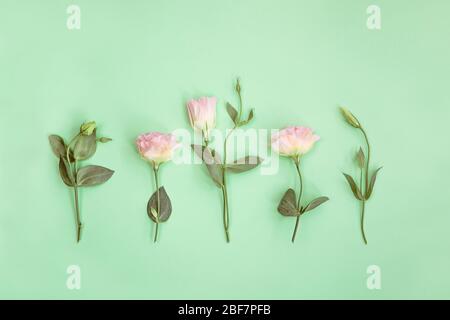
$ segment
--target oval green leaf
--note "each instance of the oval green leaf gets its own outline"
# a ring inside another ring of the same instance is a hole
[[[71,147],[72,148],[75,159],[80,160],[85,160],[90,158],[91,157],[95,154],[97,145],[96,130],[94,130],[94,133],[90,135],[79,135],[75,140],[75,141]]]
[[[245,157],[235,161],[231,164],[227,165],[227,169],[231,171],[231,172],[238,173],[244,172],[252,169],[256,167],[265,160],[257,156],[247,156]]]
[[[75,180],[69,166],[67,162],[63,156],[60,157],[59,166],[59,172],[62,180],[67,186],[72,187],[75,185]]]
[[[104,167],[92,165],[84,167],[79,170],[77,176],[77,184],[80,186],[93,186],[101,184],[109,180],[114,173],[114,171]]]
[[[293,189],[289,188],[285,193],[280,202],[278,208],[277,208],[279,213],[285,216],[298,216],[299,212],[296,206],[296,199],[295,192]]]
[[[217,152],[213,152],[211,149],[204,146],[198,145],[191,145],[192,148],[197,155],[199,157],[202,159],[206,166],[209,174],[218,187],[223,187],[223,169],[221,164],[221,160]]]
[[[65,143],[62,137],[61,137],[57,135],[51,135],[48,137],[51,148],[53,152],[58,158],[62,157],[66,157],[66,150]]]
[[[226,109],[228,114],[233,122],[234,123],[236,124],[237,120],[238,122],[237,116],[238,118],[238,113],[236,109],[229,103],[227,101],[226,105]]]
[[[302,213],[313,210],[314,209],[319,206],[325,202],[329,200],[329,198],[324,196],[323,197],[319,197],[311,201],[302,211]]]
[[[158,213],[158,191],[154,192],[148,202],[147,207],[147,211],[148,215],[152,221],[157,222],[164,222],[168,220],[172,212],[172,207],[170,199],[166,192],[164,187],[159,187],[159,193],[160,207]],[[155,212],[157,215],[157,217],[154,216]]]

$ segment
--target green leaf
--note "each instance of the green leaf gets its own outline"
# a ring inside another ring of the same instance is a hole
[[[206,164],[211,164],[215,163],[217,164],[221,164],[221,160],[219,154],[213,150],[204,146],[200,145],[196,145],[192,144],[191,147],[198,157],[203,160]]]
[[[74,142],[73,146],[71,146],[72,150],[73,150],[73,154],[76,160],[84,160],[88,159],[94,155],[96,151],[97,143],[96,134],[96,130],[94,130],[93,134],[89,135],[78,135]]]
[[[99,138],[96,140],[102,143],[106,143],[112,141],[112,139],[110,138],[104,137],[100,137],[102,138]]]
[[[343,173],[343,174],[347,180],[348,183],[355,197],[359,200],[363,200],[363,196],[362,196],[361,192],[354,181],[352,177],[347,174]]]
[[[67,161],[66,161],[65,157],[61,156],[60,158],[59,165],[59,172],[63,182],[67,185],[67,186],[72,187],[75,185],[75,180],[69,166]]]
[[[311,201],[302,211],[302,213],[304,213],[308,211],[310,211],[314,209],[319,206],[325,202],[329,200],[329,199],[330,198],[322,196],[324,197],[319,197]]]
[[[227,169],[231,171],[231,172],[238,173],[244,172],[252,169],[258,166],[259,164],[263,162],[263,159],[257,156],[247,156],[245,157],[235,161],[231,164],[227,165]]]
[[[172,207],[170,199],[166,192],[164,187],[160,187],[159,190],[160,209],[158,213],[158,190],[154,192],[148,202],[147,207],[147,212],[151,220],[155,222],[164,222],[168,220],[172,212]],[[158,218],[155,218],[154,214],[157,213]]]
[[[228,114],[234,123],[236,124],[237,120],[238,122],[237,116],[238,118],[238,113],[236,109],[229,103],[227,101],[226,106],[226,107]]]
[[[295,192],[293,189],[289,188],[285,193],[279,204],[278,208],[277,208],[279,213],[285,216],[298,216],[299,212],[296,206],[296,199]]]
[[[361,147],[357,153],[356,158],[358,165],[359,168],[363,169],[365,166],[365,156],[363,151]]]
[[[77,184],[80,186],[93,186],[101,184],[109,180],[114,173],[115,172],[105,167],[90,165],[80,169],[77,174]]]
[[[204,162],[207,168],[209,174],[218,187],[223,187],[223,169],[221,164],[221,160],[218,154],[210,149],[204,146],[196,145],[190,145],[194,151]]]
[[[253,119],[254,115],[254,109],[251,109],[249,113],[248,118],[247,117],[246,123],[248,123]]]
[[[368,200],[370,197],[372,193],[376,180],[377,175],[380,169],[382,169],[382,167],[381,167],[377,169],[372,176],[370,182],[367,192],[366,196],[366,200]]]
[[[248,120],[241,121],[239,124],[239,126],[243,126],[247,124],[253,119],[254,115],[254,109],[251,109],[251,110],[247,119]]]
[[[58,158],[62,157],[66,157],[66,149],[65,144],[63,138],[57,135],[51,135],[48,137],[51,148],[53,152]]]

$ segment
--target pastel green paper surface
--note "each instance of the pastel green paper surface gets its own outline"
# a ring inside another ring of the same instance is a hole
[[[1,0],[0,11],[0,298],[44,298],[80,299],[101,298],[168,299],[234,298],[238,299],[383,298],[450,298],[450,244],[448,123],[450,119],[449,94],[450,55],[448,1],[324,1],[202,1],[75,1],[81,7],[81,30],[66,29],[68,1]],[[146,213],[147,202],[154,189],[151,170],[136,153],[133,140],[140,133],[153,130],[168,131],[189,126],[185,106],[185,100],[202,95],[218,96],[218,125],[224,129],[232,126],[225,109],[225,101],[236,102],[232,81],[240,75],[246,106],[255,108],[254,128],[278,128],[288,125],[310,125],[322,138],[302,162],[306,200],[326,194],[331,200],[303,218],[295,244],[289,242],[295,220],[283,217],[275,210],[287,187],[299,188],[292,162],[282,159],[278,175],[260,175],[259,170],[229,177],[231,244],[225,243],[221,213],[221,194],[200,165],[168,165],[161,169],[161,181],[172,199],[173,211],[170,220],[162,225],[158,244],[152,243],[153,225]],[[47,135],[54,133],[69,138],[85,120],[96,120],[101,134],[114,140],[100,146],[92,162],[117,171],[107,184],[81,191],[82,214],[85,227],[82,242],[76,246],[72,194],[59,178],[57,160],[50,150]],[[363,143],[362,137],[343,120],[337,106],[346,105],[364,125],[372,144],[372,169],[383,164],[366,211],[366,229],[369,245],[364,247],[359,228],[359,208],[341,172],[356,173],[353,155]],[[368,30],[366,8],[373,3],[381,7],[382,30]],[[66,288],[68,265],[81,266],[81,290],[70,290]],[[381,267],[381,290],[369,290],[366,285],[368,265]]]

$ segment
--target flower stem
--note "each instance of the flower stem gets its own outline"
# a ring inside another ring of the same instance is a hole
[[[364,243],[367,245],[368,243],[365,234],[364,228],[364,224],[365,206],[365,200],[362,200],[361,219],[361,231]]]
[[[230,242],[229,232],[228,230],[229,226],[229,222],[228,203],[228,196],[227,191],[225,183],[222,187],[223,199],[223,221],[225,234],[227,243]]]
[[[235,125],[229,132],[226,137],[224,143],[223,159],[222,170],[222,182],[223,204],[223,217],[225,234],[227,243],[230,242],[229,231],[229,214],[228,195],[226,183],[226,173],[227,167],[226,169],[227,157],[227,142],[229,137],[236,127]]]
[[[79,206],[79,202],[77,181],[77,174],[78,170],[77,165],[77,160],[74,161],[74,166],[72,167],[70,155],[70,150],[71,146],[76,139],[77,139],[80,134],[77,134],[69,143],[66,148],[66,154],[67,162],[69,166],[69,169],[71,173],[74,178],[74,184],[73,188],[74,192],[74,197],[76,216],[76,221],[77,239],[77,243],[79,243],[81,239],[81,232],[82,226]]]
[[[160,194],[159,189],[158,172],[158,168],[157,166],[153,166],[154,175],[156,188],[157,196],[157,214],[156,221],[154,238],[154,242],[156,242],[158,237],[159,222],[160,210]]]
[[[297,208],[300,212],[300,206],[303,190],[303,182],[301,173],[300,168],[300,163],[299,159],[296,159],[294,160],[299,178],[300,183],[300,187],[299,194],[297,202]],[[300,213],[299,213],[296,218],[295,228],[294,229],[291,242],[294,243],[296,235],[298,230],[300,215]]]
[[[369,181],[369,168],[371,149],[370,151],[370,146],[367,135],[363,128],[361,126],[360,129],[364,136],[366,142],[367,148],[367,159],[365,171],[365,190],[364,194],[366,195],[367,193]]]
[[[77,236],[77,242],[78,244],[81,239],[81,232],[82,226],[80,214],[79,205],[78,188],[76,185],[73,187],[74,191],[74,198],[76,214],[76,218]]]
[[[371,153],[369,141],[367,135],[365,131],[361,126],[360,129],[364,136],[366,142],[367,148],[367,160],[365,170],[365,189],[363,195],[362,205],[361,214],[361,230],[363,239],[365,244],[367,245],[368,243],[365,235],[364,228],[365,203],[367,194],[368,194],[369,184],[369,173],[370,157],[370,153]],[[362,191],[362,170],[361,173],[361,179],[360,183],[361,187],[361,193]]]
[[[238,126],[242,113],[242,97],[240,92],[239,79],[237,81],[236,91],[238,95],[239,99],[239,109],[237,117],[234,126],[228,133],[224,141],[223,152],[222,175],[222,184],[223,206],[223,220],[226,239],[227,243],[230,242],[229,229],[229,214],[228,195],[226,183],[227,146],[227,142],[229,138],[232,133]]]

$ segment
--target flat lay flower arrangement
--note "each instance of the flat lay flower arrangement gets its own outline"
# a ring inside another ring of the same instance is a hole
[[[228,102],[224,105],[233,125],[226,133],[221,152],[214,148],[212,130],[216,128],[216,119],[217,97],[203,97],[189,100],[186,105],[190,123],[196,134],[200,135],[202,143],[190,145],[194,152],[203,162],[209,175],[222,194],[222,220],[226,242],[230,242],[230,222],[229,201],[227,185],[227,174],[245,172],[255,168],[264,160],[257,155],[248,155],[236,160],[228,158],[227,143],[234,131],[249,124],[254,117],[254,109],[250,110],[247,116],[243,116],[242,88],[238,78],[234,88],[238,98],[238,109]],[[79,189],[104,183],[110,179],[115,172],[107,168],[96,165],[81,166],[82,161],[90,159],[96,152],[98,143],[106,143],[112,139],[104,137],[97,138],[97,124],[92,121],[82,124],[78,133],[67,142],[59,135],[49,135],[49,141],[52,150],[59,160],[59,173],[63,183],[72,189],[75,207],[76,229],[76,241],[80,241],[83,227],[79,199]],[[270,144],[273,152],[292,161],[295,167],[299,182],[298,194],[293,188],[288,188],[278,205],[277,210],[281,215],[296,219],[290,241],[294,242],[299,229],[301,217],[329,200],[327,196],[319,196],[309,201],[303,200],[304,188],[303,174],[301,165],[307,154],[321,138],[310,128],[302,126],[290,126],[272,133]],[[161,223],[167,222],[172,213],[172,203],[160,177],[161,168],[173,159],[175,153],[181,146],[174,134],[153,131],[139,135],[135,141],[136,148],[142,159],[147,162],[153,174],[154,189],[147,203],[147,214],[154,224],[153,241],[157,242]],[[367,157],[361,146],[356,154],[356,161],[359,171],[359,182],[348,174],[343,173],[355,198],[361,203],[361,214],[360,225],[363,241],[367,244],[364,228],[365,203],[371,197],[380,167],[369,175],[371,150],[366,132],[357,118],[348,109],[340,108],[347,123],[361,132],[366,143]]]
[[[50,135],[49,138],[50,145],[53,152],[59,160],[59,171],[62,182],[73,189],[75,207],[76,225],[76,238],[78,243],[81,239],[82,225],[79,200],[79,188],[99,185],[109,180],[114,172],[107,168],[95,165],[88,165],[81,168],[81,161],[90,159],[95,153],[97,149],[97,142],[104,143],[111,141],[110,138],[103,137],[97,138],[97,134],[96,123],[92,121],[81,125],[80,130],[67,144],[62,137],[55,135]]]
[[[187,103],[187,107],[190,123],[196,133],[201,134],[203,142],[203,145],[192,145],[192,148],[199,158],[203,160],[210,176],[218,188],[222,190],[223,223],[226,242],[230,241],[229,225],[230,225],[229,203],[227,185],[227,173],[243,173],[256,167],[264,160],[257,156],[246,156],[231,162],[227,157],[227,142],[234,130],[250,123],[254,116],[254,109],[250,110],[247,117],[243,120],[243,104],[241,86],[238,78],[236,82],[235,89],[239,100],[237,109],[229,102],[226,103],[226,110],[234,125],[228,132],[224,140],[222,154],[222,158],[218,151],[210,147],[211,138],[210,136],[211,130],[216,127],[216,113],[217,97],[202,97],[196,100],[192,99]]]

